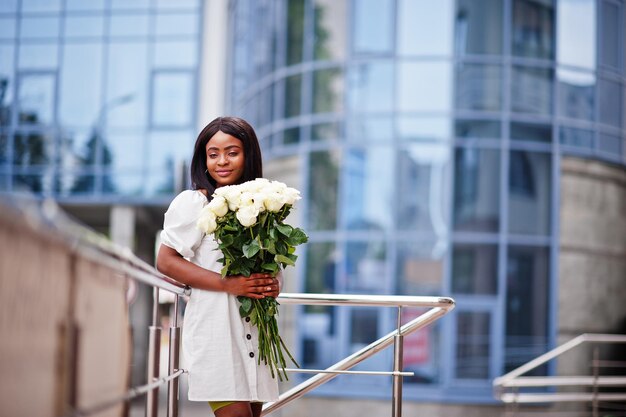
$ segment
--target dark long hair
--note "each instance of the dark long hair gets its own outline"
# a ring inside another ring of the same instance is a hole
[[[240,140],[243,146],[244,160],[244,173],[237,183],[242,183],[251,180],[262,177],[262,158],[259,143],[255,132],[248,122],[238,117],[218,117],[209,123],[199,134],[194,146],[194,151],[191,163],[190,170],[192,186],[193,190],[203,189],[207,190],[207,197],[210,201],[217,184],[206,171],[207,170],[206,159],[206,145],[211,138],[219,131],[232,136]]]

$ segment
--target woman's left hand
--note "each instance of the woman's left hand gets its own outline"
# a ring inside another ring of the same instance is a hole
[[[273,278],[274,282],[268,286],[263,289],[264,290],[261,294],[265,296],[266,297],[271,297],[276,298],[279,296],[281,288],[282,281],[281,272],[279,272],[277,276]]]

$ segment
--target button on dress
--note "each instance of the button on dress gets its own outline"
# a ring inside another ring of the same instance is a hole
[[[184,313],[182,336],[183,364],[188,371],[189,401],[252,401],[267,402],[276,401],[278,397],[278,384],[276,379],[272,378],[269,367],[262,363],[257,365],[258,353],[258,330],[249,321],[241,318],[239,312],[239,303],[234,295],[228,293],[193,289]],[[175,250],[191,262],[219,274],[222,266],[218,260],[222,256],[212,235],[206,235],[195,226],[202,208],[208,203],[206,197],[199,191],[186,190],[174,198],[165,215],[164,226],[161,235],[161,242]]]

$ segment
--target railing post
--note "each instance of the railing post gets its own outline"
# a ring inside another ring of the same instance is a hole
[[[180,329],[178,325],[178,310],[180,297],[177,295],[175,298],[173,315],[169,335],[169,373],[170,375],[179,369],[179,351]],[[175,378],[168,382],[168,408],[167,417],[178,417],[179,395],[179,378]]]
[[[401,333],[401,321],[402,307],[398,306],[397,329],[397,333],[394,337],[394,372],[401,372],[403,367],[403,337]],[[392,402],[392,417],[402,417],[402,376],[397,374],[393,375]]]
[[[152,324],[149,328],[149,340],[148,363],[148,376],[147,381],[150,383],[158,379],[160,372],[160,350],[161,328],[158,324],[159,317],[158,313],[159,301],[159,288],[154,286],[153,297],[153,307]],[[147,393],[146,406],[146,417],[158,417],[158,406],[159,388],[156,387]]]
[[[592,408],[592,417],[598,417],[598,385],[597,383],[599,375],[599,350],[598,346],[595,346],[593,352],[592,366],[593,368],[593,384],[592,389],[593,393]]]

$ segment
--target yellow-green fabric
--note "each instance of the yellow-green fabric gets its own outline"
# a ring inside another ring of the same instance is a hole
[[[209,401],[209,404],[213,412],[214,412],[224,407],[234,403],[234,401]]]

